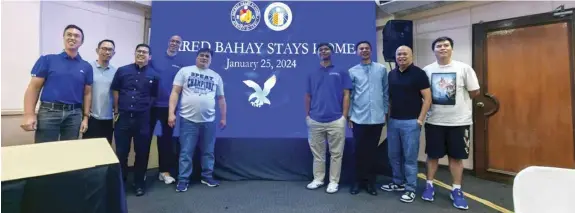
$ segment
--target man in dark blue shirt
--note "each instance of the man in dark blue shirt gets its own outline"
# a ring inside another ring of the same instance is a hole
[[[158,57],[154,57],[150,62],[150,66],[159,73],[160,77],[158,92],[158,96],[151,110],[151,133],[153,134],[158,121],[160,122],[161,130],[161,135],[157,136],[157,144],[159,163],[159,180],[169,184],[174,183],[175,180],[170,173],[177,174],[176,167],[178,161],[173,148],[179,140],[172,138],[177,135],[168,124],[169,106],[169,99],[171,92],[174,79],[177,73],[184,65],[182,58],[177,55],[180,46],[182,42],[182,37],[175,35],[170,38],[166,53]]]
[[[74,140],[79,138],[79,132],[84,133],[88,127],[88,121],[91,104],[91,86],[93,82],[93,70],[90,64],[86,61],[82,59],[78,52],[79,47],[83,44],[84,38],[83,30],[79,27],[75,25],[67,25],[64,30],[63,36],[65,47],[63,52],[59,54],[50,54],[42,56],[37,60],[31,72],[32,78],[25,93],[24,102],[24,120],[21,126],[25,131],[35,131],[35,143],[63,140]],[[35,110],[39,96],[40,96],[40,108],[36,116]]]
[[[127,161],[133,138],[135,154],[134,171],[135,192],[137,196],[145,195],[145,177],[148,164],[151,140],[150,117],[150,110],[156,96],[157,98],[159,77],[155,70],[148,65],[151,55],[151,50],[149,46],[145,44],[139,44],[136,48],[136,54],[135,63],[118,68],[111,85],[111,89],[114,97],[114,110],[115,130],[114,135],[116,146],[116,153],[120,162],[124,179],[127,172]]]
[[[393,182],[382,186],[381,189],[387,191],[405,191],[400,200],[407,203],[413,202],[415,198],[415,193],[418,179],[418,159],[421,127],[431,104],[431,93],[429,80],[425,72],[420,68],[413,64],[412,50],[406,46],[401,46],[396,51],[396,61],[397,67],[391,71],[389,75],[390,107],[389,121],[387,129],[388,149],[388,155],[390,164],[392,168]]]
[[[306,111],[307,115],[306,120],[309,130],[309,144],[314,158],[313,163],[313,181],[307,185],[307,189],[316,189],[324,185],[326,153],[326,139],[331,159],[330,161],[329,182],[326,189],[326,193],[336,193],[338,189],[340,178],[343,153],[344,152],[347,117],[349,110],[350,89],[352,88],[352,84],[349,73],[344,69],[337,68],[331,63],[332,48],[329,44],[325,43],[318,44],[318,54],[321,60],[319,67],[311,71],[305,84],[306,89],[305,102]]]

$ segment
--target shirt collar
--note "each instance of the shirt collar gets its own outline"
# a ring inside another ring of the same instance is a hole
[[[98,61],[99,60],[94,60],[94,62],[93,62],[96,67],[99,68],[104,68],[104,70],[108,70],[112,67],[111,66],[109,63],[107,67],[101,67],[103,66],[99,64]]]
[[[399,66],[398,65],[395,69],[399,72],[402,73],[404,73],[409,72],[414,65],[412,62],[406,69],[402,72],[399,70]]]
[[[149,64],[144,66],[141,68],[135,63],[133,63],[133,65],[136,69],[138,71],[146,71],[148,67]]]
[[[60,53],[60,57],[61,56],[67,59],[80,60],[82,60],[82,58],[78,52],[76,56],[76,57],[73,58],[68,55],[65,51],[62,51],[62,53]]]

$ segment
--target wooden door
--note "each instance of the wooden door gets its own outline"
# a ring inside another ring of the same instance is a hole
[[[573,84],[574,58],[573,15],[558,17],[550,13],[474,25],[474,66],[482,87],[480,96],[474,100],[474,141],[475,171],[478,176],[489,179],[509,181],[520,171],[529,166],[546,166],[568,168],[575,168],[574,121],[574,88]]]

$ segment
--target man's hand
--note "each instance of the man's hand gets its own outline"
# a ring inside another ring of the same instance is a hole
[[[224,130],[222,129],[226,129],[225,128],[227,124],[226,125],[226,120],[225,119],[221,119],[219,124],[221,129]]]
[[[176,123],[176,118],[175,114],[169,114],[168,119],[168,125],[172,128],[174,128]]]
[[[419,118],[417,121],[417,122],[420,128],[423,124],[423,120],[422,122]]]
[[[88,122],[89,118],[87,117],[85,117],[82,121],[81,123],[80,130],[81,133],[85,133],[88,129]]]
[[[28,131],[35,131],[37,128],[37,120],[36,115],[26,115],[25,114],[24,119],[23,123],[20,126],[23,130]]]

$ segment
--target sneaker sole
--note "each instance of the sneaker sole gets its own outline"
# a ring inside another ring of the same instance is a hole
[[[421,197],[421,199],[425,201],[432,202],[434,201],[434,198],[429,199],[427,198]]]
[[[381,187],[380,188],[381,190],[389,192],[394,192],[394,191],[398,192],[402,192],[406,190],[404,189],[389,189]]]
[[[187,188],[183,190],[180,190],[176,189],[176,192],[183,192],[187,191]]]
[[[401,201],[405,203],[411,203],[416,199],[406,200],[402,198],[400,198],[400,202]]]
[[[468,205],[467,207],[458,206],[454,204],[456,203],[452,203],[453,206],[458,209],[463,210],[467,210],[469,209]],[[453,197],[450,193],[450,198],[453,202],[454,201]]]
[[[206,185],[210,187],[216,187],[220,185],[216,185],[210,184],[202,180],[201,183]]]

